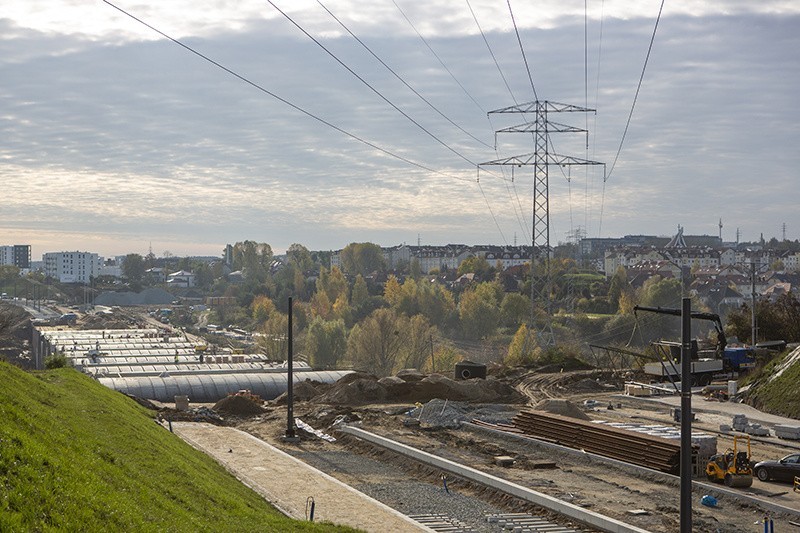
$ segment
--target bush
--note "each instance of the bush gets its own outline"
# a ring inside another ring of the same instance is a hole
[[[62,368],[66,367],[71,366],[70,360],[62,353],[57,352],[45,358],[44,364],[46,369],[51,369]]]

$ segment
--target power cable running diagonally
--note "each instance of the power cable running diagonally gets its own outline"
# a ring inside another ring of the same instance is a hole
[[[347,65],[317,39],[309,33],[298,23],[282,10],[271,0],[266,0],[270,5],[323,50],[332,58],[361,82],[380,98],[429,136],[451,152],[476,168],[477,164],[450,146],[406,113]]]
[[[537,93],[532,76],[523,45],[521,41],[521,37],[516,23],[513,11],[511,5],[510,0],[507,0],[507,3],[509,11],[521,52],[532,89],[534,95],[534,99],[538,102],[538,97]]]
[[[620,144],[610,170],[604,179],[604,182],[610,178],[619,157],[632,117],[638,97],[641,88],[656,34],[663,9],[665,0],[662,0],[651,38],[646,56],[631,108],[621,140]]]
[[[488,113],[456,77],[439,56],[409,18],[400,6],[398,5],[396,0],[392,0],[392,2],[417,35],[422,41],[437,60],[464,92],[481,111],[484,114]]]
[[[357,36],[329,9],[319,0],[316,2],[346,31],[366,50],[382,65],[402,83],[433,110],[452,125],[477,142],[488,148],[492,148],[492,146],[475,136],[456,123],[441,111],[433,104],[415,89],[410,84],[385,62],[368,46]]]
[[[504,75],[495,55],[491,47],[472,7],[469,0],[466,0],[467,5],[486,45],[492,57],[500,75],[515,104],[519,104],[516,99],[505,76]]]
[[[472,179],[452,175],[431,168],[402,156],[354,134],[310,112],[247,78],[196,50],[179,40],[174,38],[107,0],[102,1],[108,5],[128,17],[188,51],[243,82],[272,97],[295,110],[324,125],[348,137],[387,155],[423,170],[462,181],[472,182]]]

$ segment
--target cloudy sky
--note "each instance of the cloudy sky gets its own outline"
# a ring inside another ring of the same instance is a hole
[[[225,243],[251,239],[270,243],[277,252],[296,242],[313,249],[338,249],[350,242],[506,244],[530,242],[532,168],[477,170],[476,164],[534,151],[529,134],[500,134],[495,148],[495,131],[524,122],[530,115],[490,115],[487,111],[539,99],[595,108],[597,114],[560,114],[550,119],[590,130],[588,149],[581,134],[553,134],[552,147],[557,153],[605,162],[610,171],[627,120],[661,2],[657,0],[588,1],[556,0],[510,1],[536,91],[534,96],[506,0],[336,0],[194,1],[5,0],[0,11],[0,244],[32,244],[34,260],[47,251],[84,249],[108,256],[130,252],[219,255]],[[724,240],[770,238],[800,239],[800,105],[796,96],[800,75],[800,3],[789,0],[667,0],[629,131],[613,172],[604,180],[602,167],[550,168],[551,242],[564,241],[578,229],[592,237],[673,233],[679,223],[688,234],[717,234],[721,217]],[[119,11],[115,5],[206,57],[200,57]]]

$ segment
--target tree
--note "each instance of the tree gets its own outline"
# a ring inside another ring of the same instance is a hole
[[[17,266],[13,265],[0,265],[0,281],[6,282],[14,280],[19,278],[20,270]]]
[[[362,322],[353,327],[348,338],[347,354],[350,361],[356,368],[382,376],[389,375],[396,366],[405,341],[406,319],[390,309],[378,309]]]
[[[491,267],[486,259],[482,257],[471,256],[467,258],[459,265],[457,273],[460,276],[467,273],[474,273],[482,279],[486,279],[491,273]]]
[[[536,335],[534,331],[530,331],[524,323],[518,329],[509,346],[508,352],[503,362],[509,366],[519,366],[532,363],[537,356],[537,346],[535,340]]]
[[[610,281],[608,292],[608,300],[615,313],[620,307],[620,300],[624,293],[628,293],[632,291],[627,277],[627,273],[624,267],[620,265],[615,272]]]
[[[267,321],[274,310],[275,312],[275,306],[271,299],[263,295],[259,295],[254,298],[251,304],[251,310],[252,316],[256,324],[261,324]]]
[[[381,271],[385,270],[385,262],[381,248],[377,244],[368,243],[352,243],[346,246],[340,253],[340,259],[343,271],[352,276],[359,274],[366,276],[376,271]]]
[[[286,253],[287,261],[293,264],[303,273],[309,272],[313,267],[313,262],[311,254],[307,248],[300,244],[294,243],[289,246]]]
[[[502,324],[509,327],[518,325],[524,322],[526,317],[530,312],[530,299],[519,293],[506,293],[502,300],[500,308],[500,316]]]
[[[271,361],[286,361],[288,354],[288,315],[276,311],[271,313],[268,319],[261,328],[262,336],[258,337],[258,342],[261,352]]]
[[[309,325],[305,343],[305,348],[311,363],[315,368],[336,368],[340,360],[344,357],[347,347],[345,323],[341,320],[327,321],[317,317]]]
[[[664,307],[679,308],[682,295],[682,289],[680,280],[672,278],[667,278],[663,279],[659,276],[654,276],[645,281],[641,288],[639,296],[640,305],[654,307]]]
[[[393,275],[389,275],[388,279],[384,285],[384,299],[393,307],[399,303],[402,295],[402,288],[397,278]]]
[[[321,268],[319,276],[316,283],[317,293],[324,292],[330,302],[335,302],[343,295],[348,302],[349,300],[348,296],[349,286],[340,268],[334,267],[329,272],[325,269]]]
[[[499,323],[500,313],[498,298],[498,289],[501,294],[503,290],[494,282],[484,282],[468,290],[462,295],[459,307],[459,314],[461,321],[462,330],[467,337],[477,339],[488,337],[494,333]]]
[[[415,368],[420,370],[424,367],[425,363],[430,357],[430,353],[433,336],[438,336],[438,331],[428,321],[423,315],[416,315],[411,317],[407,324],[407,339],[404,349],[405,353],[404,362],[404,368]]]
[[[360,274],[358,274],[353,285],[351,296],[351,302],[354,307],[358,307],[364,304],[369,298],[368,288],[364,277]]]
[[[125,256],[122,266],[122,275],[131,282],[137,284],[141,282],[145,272],[145,266],[144,259],[140,254],[132,253]]]
[[[247,240],[242,242],[237,242],[233,247],[233,268],[236,270],[242,270],[244,277],[248,282],[259,283],[266,281],[270,273],[270,269],[273,258],[272,247],[268,244]]]

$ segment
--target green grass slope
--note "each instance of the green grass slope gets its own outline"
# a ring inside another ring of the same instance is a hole
[[[0,531],[192,531],[351,531],[345,528],[290,520],[240,483],[213,460],[184,443],[181,439],[154,423],[152,413],[120,394],[71,369],[63,369],[31,374],[0,361]]]
[[[761,410],[781,416],[800,419],[800,347],[767,366],[760,377],[754,380],[753,389],[749,396],[748,403]]]

